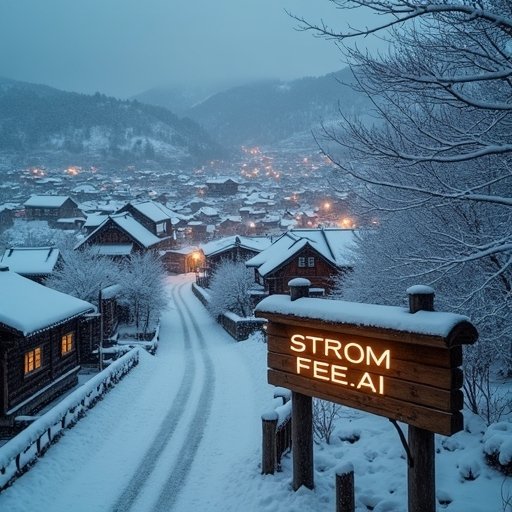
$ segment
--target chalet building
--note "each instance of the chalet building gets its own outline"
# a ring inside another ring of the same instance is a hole
[[[17,247],[6,249],[0,259],[0,266],[7,266],[12,271],[24,277],[40,283],[54,272],[62,263],[62,257],[58,248],[51,247]]]
[[[241,231],[245,229],[245,225],[242,224],[242,220],[240,216],[230,216],[224,218],[218,223],[217,227],[217,231],[219,235],[223,236],[227,236],[232,235],[241,234]]]
[[[58,222],[59,218],[68,220],[65,224],[69,225],[70,222],[77,227],[81,225],[85,220],[84,216],[77,203],[68,196],[38,195],[32,195],[24,204],[26,220],[44,220],[54,227],[59,227]]]
[[[124,212],[108,216],[106,220],[83,240],[75,246],[75,250],[85,247],[91,247],[100,255],[116,258],[126,257],[135,252],[144,252],[150,250],[164,250],[168,248],[169,238],[160,238],[151,232],[128,213]]]
[[[200,221],[191,221],[187,223],[187,227],[186,229],[187,235],[192,241],[199,242],[206,240],[208,236],[208,225]]]
[[[220,219],[219,211],[215,208],[204,206],[197,211],[194,215],[194,220],[200,221],[206,224],[216,224]]]
[[[213,272],[218,265],[223,261],[247,261],[269,247],[272,242],[270,238],[266,237],[255,237],[231,236],[216,240],[200,245],[205,258],[205,266],[209,273]]]
[[[86,321],[84,316],[94,311],[94,306],[87,302],[51,289],[23,277],[5,267],[0,268],[0,430],[7,431],[14,428],[16,418],[20,416],[31,415],[53,399],[78,383],[77,377],[80,366],[81,323]]]
[[[179,274],[182,273],[196,272],[204,268],[204,255],[201,249],[196,246],[189,246],[178,249],[172,249],[167,251],[163,257],[164,264],[168,272]]]
[[[168,238],[171,242],[173,232],[172,219],[174,213],[165,206],[159,203],[152,201],[144,201],[138,202],[134,201],[127,204],[119,210],[119,213],[123,212],[127,212],[148,230],[156,236],[162,239]]]
[[[206,181],[207,191],[208,195],[217,197],[226,196],[232,196],[237,194],[239,185],[236,181],[230,178],[220,177],[212,179]]]
[[[353,265],[349,255],[354,245],[354,231],[340,229],[298,229],[290,230],[279,238],[268,248],[246,262],[247,266],[254,269],[256,283],[263,287],[265,294],[281,294],[289,292],[288,283],[293,278],[301,277],[309,279],[312,284],[312,292],[321,295],[327,293],[332,285],[332,278],[340,272],[347,272],[351,270]]]

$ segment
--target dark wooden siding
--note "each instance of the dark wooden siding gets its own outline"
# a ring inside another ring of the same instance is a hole
[[[285,294],[289,292],[288,283],[291,279],[299,277],[310,279],[312,288],[324,288],[327,293],[332,288],[332,279],[339,271],[338,267],[325,260],[319,253],[308,247],[306,248],[294,257],[294,258],[271,274],[266,275],[264,281],[266,291],[271,294]],[[308,267],[308,258],[313,257],[315,263],[313,267]],[[299,267],[299,257],[305,258],[305,267]]]
[[[30,397],[36,392],[58,378],[79,365],[79,345],[78,320],[74,319],[63,324],[26,338],[17,338],[15,346],[7,350],[7,399],[6,410],[14,407]],[[42,351],[41,360],[41,368],[25,376],[24,369],[24,356],[26,352],[34,349],[40,346]],[[70,332],[74,334],[73,349],[67,354],[61,355],[61,340],[63,335]]]

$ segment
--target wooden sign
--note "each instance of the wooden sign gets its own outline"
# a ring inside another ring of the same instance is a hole
[[[421,311],[426,320],[418,323],[435,325],[444,324],[447,328],[433,329],[434,333],[426,333],[424,328],[414,332],[406,324],[406,329],[388,328],[380,319],[386,307],[392,315],[403,312],[402,308],[369,305],[369,314],[378,310],[379,318],[369,319],[366,326],[345,321],[350,315],[343,315],[343,309],[350,309],[351,303],[321,299],[304,298],[292,303],[288,296],[271,296],[258,305],[255,315],[268,318],[268,382],[311,397],[320,398],[394,419],[439,434],[450,435],[463,429],[463,418],[461,412],[463,405],[462,382],[462,344],[475,342],[477,335],[475,328],[463,316]],[[325,308],[333,302],[339,303],[339,322],[325,320]]]

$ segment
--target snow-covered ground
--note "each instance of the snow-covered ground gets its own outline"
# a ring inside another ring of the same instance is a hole
[[[0,512],[98,512],[119,510],[188,512],[193,511],[251,512],[334,511],[334,469],[342,462],[352,461],[355,471],[357,512],[406,512],[406,463],[403,449],[395,429],[388,420],[343,407],[331,445],[315,445],[315,491],[301,489],[294,493],[291,488],[291,459],[286,455],[281,473],[264,476],[260,475],[261,445],[261,413],[269,407],[273,391],[266,381],[266,345],[256,338],[237,344],[214,322],[190,291],[191,276],[169,277],[170,307],[163,315],[158,353],[152,356],[144,352],[139,365],[73,428],[62,437],[31,470],[0,495]],[[469,430],[448,438],[436,436],[438,509],[450,512],[512,512],[512,504],[503,504],[512,494],[511,480],[485,465],[482,448],[482,424],[474,419],[468,422]],[[468,481],[469,468],[476,478]],[[342,439],[360,437],[353,443]]]

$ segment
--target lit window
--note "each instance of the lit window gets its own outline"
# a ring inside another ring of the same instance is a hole
[[[69,333],[62,336],[61,345],[61,354],[64,355],[70,352],[73,348],[73,333]]]
[[[315,265],[315,258],[313,257],[308,257],[308,267],[314,267]]]
[[[298,266],[301,267],[306,267],[306,258],[304,257],[299,257],[298,260]]]
[[[41,346],[34,349],[25,353],[24,360],[24,373],[27,374],[33,372],[41,367]]]

